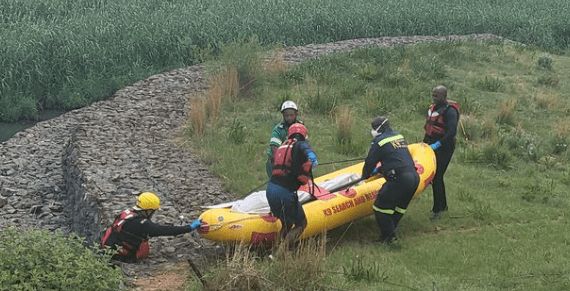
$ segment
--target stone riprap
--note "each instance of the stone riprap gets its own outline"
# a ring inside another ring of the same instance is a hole
[[[110,100],[102,101],[40,123],[15,135],[0,146],[0,227],[16,226],[22,228],[39,228],[67,232],[74,231],[89,242],[100,242],[102,232],[112,223],[116,215],[134,204],[139,191],[151,191],[158,194],[163,205],[152,220],[165,225],[188,224],[202,213],[199,206],[215,204],[230,200],[231,196],[221,188],[219,182],[191,152],[174,144],[184,122],[189,97],[206,89],[207,85],[202,66],[198,65],[163,73],[135,83],[116,92]],[[151,240],[151,260],[158,262],[175,259],[185,259],[198,249],[205,246],[194,234],[185,236],[156,238]]]
[[[195,65],[152,76],[117,91],[111,98],[39,123],[15,135],[0,145],[0,230],[10,226],[56,230],[66,233],[74,231],[91,242],[99,242],[102,233],[120,212],[133,205],[137,194],[141,191],[156,192],[164,204],[153,220],[161,224],[174,225],[189,223],[201,213],[199,206],[216,204],[232,200],[232,196],[221,188],[219,179],[208,172],[206,166],[193,153],[177,145],[176,140],[185,121],[189,98],[206,90],[208,85],[201,65]],[[370,38],[283,48],[284,61],[292,64],[333,52],[345,51],[364,46],[388,46],[414,44],[421,41],[447,41],[471,38],[477,40],[499,39],[498,35],[482,34],[466,36],[419,36]],[[156,238],[151,240],[150,264],[171,261],[186,260],[213,248],[213,244],[203,241],[195,234]]]

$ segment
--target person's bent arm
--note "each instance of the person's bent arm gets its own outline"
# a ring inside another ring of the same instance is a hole
[[[317,167],[318,166],[318,162],[317,157],[315,153],[311,148],[307,141],[300,143],[300,147],[306,158],[311,161],[312,166],[311,166],[313,169]]]
[[[362,178],[366,179],[370,177],[375,169],[380,155],[380,148],[375,142],[370,148],[369,152],[365,160],[365,163],[362,170]]]

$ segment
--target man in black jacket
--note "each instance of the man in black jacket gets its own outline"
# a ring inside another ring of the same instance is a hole
[[[138,196],[136,205],[131,209],[126,210],[118,216],[111,227],[106,232],[102,240],[102,247],[108,247],[118,251],[111,259],[124,262],[132,263],[144,258],[148,257],[149,251],[148,239],[151,237],[162,236],[173,236],[190,232],[201,226],[201,221],[195,221],[187,226],[167,226],[157,224],[151,221],[153,215],[160,207],[160,200],[154,193],[148,192],[144,192]]]
[[[431,215],[432,219],[436,219],[440,217],[441,213],[448,210],[444,180],[444,175],[450,162],[455,149],[456,134],[460,111],[459,106],[455,101],[447,100],[447,87],[440,85],[434,88],[432,96],[433,102],[429,109],[425,127],[425,131],[424,142],[429,144],[435,152],[437,162],[436,167],[436,172],[432,184],[433,198],[434,202]]]
[[[386,180],[379,191],[373,207],[376,220],[381,232],[380,237],[380,242],[384,244],[389,244],[395,241],[397,227],[407,208],[419,184],[420,178],[417,173],[413,159],[408,149],[408,144],[401,135],[391,130],[388,120],[385,116],[377,116],[371,122],[373,139],[366,158],[362,171],[362,177],[365,179],[377,173],[381,174]],[[380,161],[380,167],[376,167]]]

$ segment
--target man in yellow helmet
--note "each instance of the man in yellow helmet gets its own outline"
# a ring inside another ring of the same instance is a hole
[[[148,239],[151,237],[162,236],[173,236],[190,232],[202,226],[200,221],[195,221],[186,226],[170,226],[160,225],[152,222],[151,219],[156,210],[160,209],[160,200],[154,193],[148,192],[143,192],[138,196],[136,204],[133,208],[123,211],[115,220],[112,226],[106,231],[101,243],[102,247],[106,247],[116,249],[117,253],[111,258],[114,260],[132,263],[144,258],[148,257],[149,251]]]

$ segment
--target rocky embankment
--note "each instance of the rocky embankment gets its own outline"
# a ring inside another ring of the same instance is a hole
[[[17,134],[0,145],[0,230],[10,226],[77,232],[91,242],[99,242],[101,234],[121,211],[133,205],[137,194],[143,190],[157,193],[164,205],[153,221],[165,224],[187,224],[200,215],[200,205],[210,205],[232,200],[232,195],[221,188],[219,179],[208,172],[206,166],[191,152],[177,145],[176,140],[185,121],[190,98],[209,88],[201,64],[159,74],[137,82],[116,92],[111,98],[40,123]],[[443,36],[433,37],[421,36],[370,38],[283,48],[283,59],[291,64],[337,51],[348,51],[357,47],[407,45],[423,41],[447,41],[471,38],[477,40],[498,39],[497,35],[484,34],[467,36]],[[216,246],[193,233],[185,236],[156,238],[151,241],[151,255],[147,264],[201,257]]]

